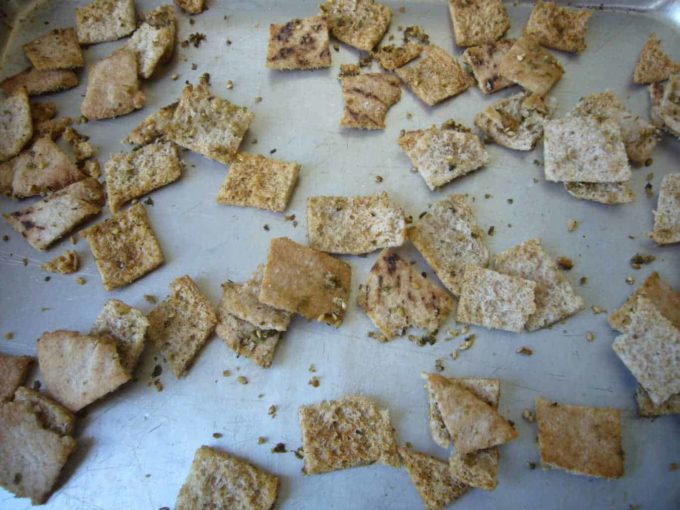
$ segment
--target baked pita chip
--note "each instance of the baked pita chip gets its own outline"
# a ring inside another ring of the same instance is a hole
[[[329,45],[328,23],[322,15],[300,19],[295,19],[284,24],[270,24],[269,39],[266,64],[268,68],[280,70],[303,70],[325,68],[331,67],[331,57]]]
[[[26,402],[31,405],[42,423],[51,430],[63,436],[69,435],[73,435],[75,427],[75,417],[73,413],[66,408],[44,394],[32,389],[22,386],[17,389],[14,396],[15,402]]]
[[[8,95],[13,95],[23,88],[29,96],[33,96],[70,89],[76,87],[79,83],[78,76],[71,70],[51,70],[39,71],[33,68],[29,68],[0,82],[0,88]]]
[[[64,253],[41,265],[41,270],[59,274],[71,274],[78,271],[80,263],[77,253],[72,250],[66,250]]]
[[[469,1],[465,0],[449,0],[449,8],[457,45],[465,47],[474,46],[486,43],[490,43],[502,37],[510,27],[510,20],[502,0]]]
[[[218,320],[212,304],[190,277],[185,275],[172,282],[170,296],[151,312],[148,316],[150,326],[148,331],[149,339],[160,349],[170,365],[177,378],[184,375],[200,350],[213,333]]]
[[[374,59],[377,60],[383,69],[392,71],[407,64],[419,56],[423,52],[423,47],[419,44],[411,42],[406,42],[403,46],[399,47],[392,45],[381,46],[371,53]]]
[[[658,405],[653,402],[643,387],[639,386],[635,393],[635,397],[638,408],[639,416],[653,418],[660,416],[674,414],[680,414],[680,394],[676,394],[672,396],[662,404]]]
[[[408,328],[413,327],[424,329],[429,333],[437,331],[455,307],[455,301],[440,287],[423,276],[420,268],[405,261],[395,253],[385,249],[371,269],[367,282],[360,290],[358,303],[380,331],[385,341],[404,334]]]
[[[203,446],[196,451],[189,475],[181,489],[175,506],[176,510],[194,510],[199,508],[253,510],[269,510],[273,508],[277,498],[279,482],[279,478],[264,471],[228,453],[207,446]]]
[[[231,349],[239,356],[245,356],[264,368],[270,367],[273,361],[276,347],[282,335],[280,331],[272,329],[262,329],[231,314],[221,304],[218,315],[218,322],[216,328],[216,333],[225,343]]]
[[[184,11],[190,14],[198,14],[202,12],[205,8],[205,0],[175,0],[175,3]]]
[[[136,54],[139,75],[146,80],[151,77],[159,64],[168,60],[168,56],[173,54],[175,43],[175,28],[170,26],[155,27],[147,23],[143,23],[134,33],[126,46]]]
[[[282,213],[287,207],[297,183],[301,166],[297,163],[267,158],[263,156],[246,153],[239,153],[235,157],[228,174],[218,193],[217,200],[219,204],[258,208]]]
[[[676,243],[680,242],[680,173],[666,174],[662,180],[659,193],[657,208],[654,212],[654,229],[650,236],[657,244],[662,245]]]
[[[31,105],[25,90],[21,90],[15,94],[0,100],[0,162],[5,161],[19,154],[24,147],[30,140],[33,135],[33,123],[31,113]]]
[[[447,121],[439,128],[433,126],[429,129],[409,131],[404,132],[400,137],[398,143],[421,175],[429,188],[433,190],[459,177],[485,166],[489,160],[489,156],[484,145],[477,135],[473,133],[467,128],[452,121]]]
[[[649,84],[655,82],[659,82],[668,79],[674,73],[680,72],[680,64],[671,59],[663,49],[660,40],[655,33],[652,33],[643,47],[634,71],[633,79],[636,84]]]
[[[465,63],[469,65],[480,89],[486,95],[490,94],[514,85],[513,82],[501,76],[499,70],[499,66],[501,61],[505,55],[515,43],[515,39],[505,39],[497,41],[491,42],[467,48],[463,54],[463,59]]]
[[[536,419],[538,427],[538,438],[541,460],[544,466],[559,468],[572,473],[604,478],[621,478],[624,473],[624,455],[621,438],[621,418],[619,409],[586,407],[556,403],[538,397],[536,401]]]
[[[299,244],[287,238],[275,238],[271,242],[259,297],[260,301],[275,308],[299,314],[310,320],[315,320],[336,326],[341,324],[345,314],[349,297],[351,278],[351,267],[345,262],[320,251]]]
[[[401,87],[399,79],[391,75],[380,73],[367,73],[350,76],[344,76],[340,78],[342,86],[344,105],[344,115],[340,122],[341,127],[364,129],[384,129],[386,115],[390,108],[401,99]]]
[[[164,107],[147,117],[137,126],[131,131],[125,139],[123,143],[139,146],[146,145],[155,141],[160,138],[165,136],[165,129],[172,120],[178,101]]]
[[[299,420],[302,433],[304,464],[304,472],[308,475],[319,474],[378,462],[395,467],[401,466],[394,431],[387,409],[379,408],[375,402],[363,396],[348,396],[341,400],[329,401],[299,407]]]
[[[658,84],[658,89],[662,94],[659,99],[653,98],[653,106],[652,110],[658,124],[676,137],[680,138],[680,72],[672,75],[668,81],[664,84]],[[653,88],[656,90],[655,84],[650,86],[650,92]]]
[[[313,248],[331,253],[350,254],[361,254],[383,248],[400,246],[404,243],[406,225],[403,210],[385,193],[377,195],[345,197],[337,196],[318,196],[309,198],[307,204],[307,218],[309,245]]]
[[[387,6],[371,0],[326,0],[320,7],[322,14],[326,17],[331,34],[337,39],[349,45],[364,51],[370,51],[378,44],[389,27],[392,16],[392,10]]]
[[[535,38],[541,45],[566,52],[579,53],[583,52],[587,46],[586,42],[587,26],[589,20],[592,15],[591,11],[580,9],[573,9],[561,6],[553,2],[545,2],[538,0],[535,5],[524,31],[527,34]]]
[[[549,92],[556,82],[560,80],[564,72],[561,64],[553,55],[541,47],[539,43],[530,36],[525,35],[518,39],[502,59],[499,65],[499,72],[501,76],[521,86],[531,92],[544,96]]]
[[[80,163],[95,156],[95,149],[89,141],[89,137],[70,127],[64,129],[63,135],[64,139],[72,148],[76,161]]]
[[[54,29],[47,34],[37,38],[23,46],[23,50],[35,69],[42,71],[46,70],[79,68],[84,66],[84,61],[81,48],[74,28]]]
[[[611,183],[595,183],[573,182],[568,182],[564,184],[565,188],[569,194],[581,200],[588,200],[608,205],[617,204],[630,203],[635,201],[636,196],[629,182]]]
[[[136,204],[104,221],[82,231],[81,236],[87,240],[96,262],[105,288],[109,291],[130,284],[160,266],[164,261],[164,257],[143,205]]]
[[[395,70],[396,74],[406,83],[417,96],[427,104],[432,106],[448,98],[460,94],[474,84],[474,80],[466,72],[460,63],[452,56],[443,49],[434,45],[429,45],[424,49],[423,54],[419,59]]]
[[[486,490],[495,490],[498,484],[498,474],[500,459],[500,451],[498,447],[494,447],[482,450],[465,455],[461,455],[457,452],[451,455],[449,459],[449,468],[450,476],[471,487],[480,488]]]
[[[17,388],[23,384],[27,377],[34,358],[26,356],[13,356],[0,354],[0,402],[12,398]]]
[[[116,40],[131,34],[137,26],[136,14],[134,0],[96,0],[81,8],[76,8],[76,30],[78,39],[81,44],[92,44]]]

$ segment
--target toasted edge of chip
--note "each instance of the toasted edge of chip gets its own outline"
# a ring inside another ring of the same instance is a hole
[[[55,29],[46,34],[35,39],[23,46],[24,53],[31,62],[34,68],[40,71],[58,69],[69,69],[83,67],[84,63],[82,52],[75,30],[72,28],[66,28],[62,29]]]
[[[14,396],[14,400],[27,402],[33,406],[37,414],[45,426],[51,430],[61,435],[73,435],[75,427],[75,415],[68,409],[46,395],[37,391],[21,385],[16,391]]]
[[[23,384],[27,377],[32,363],[34,359],[27,356],[12,356],[0,353],[0,402],[11,398],[19,386]]]
[[[24,87],[29,96],[33,96],[70,89],[76,87],[79,83],[79,79],[76,73],[71,70],[50,70],[40,71],[31,67],[0,82],[0,87],[8,96],[16,93]]]
[[[567,192],[574,197],[581,200],[586,200],[609,205],[630,203],[636,201],[636,195],[629,182],[618,182],[610,183],[606,182],[600,183],[578,182],[566,182],[564,185]]]
[[[378,44],[389,27],[392,16],[391,8],[374,0],[326,0],[320,7],[322,14],[326,17],[331,34],[340,41],[363,51],[370,51]]]
[[[587,47],[586,41],[587,25],[592,14],[589,10],[575,9],[561,6],[553,2],[545,2],[537,0],[524,31],[537,39],[540,44],[555,49],[575,53],[582,53]]]
[[[326,19],[322,16],[314,16],[309,18],[294,19],[284,24],[270,24],[269,39],[266,61],[267,68],[281,70],[307,70],[331,67],[331,57],[329,43],[328,25]]]
[[[661,182],[657,204],[657,208],[654,212],[654,228],[650,236],[658,245],[666,245],[680,242],[680,173],[665,174]]]

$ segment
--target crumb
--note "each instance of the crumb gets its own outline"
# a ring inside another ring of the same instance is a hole
[[[334,51],[339,52],[340,48],[339,49],[339,45],[335,44],[333,46]]]
[[[606,310],[596,305],[593,305],[591,308],[592,312],[597,315],[599,314],[606,313]]]
[[[584,276],[579,279],[579,284],[582,286],[586,285],[588,282],[588,277]]]
[[[409,120],[412,119],[413,116],[411,112],[407,112],[406,114],[406,118]]]
[[[226,43],[228,47],[229,46],[232,44],[232,41],[229,39],[226,39]]]
[[[651,172],[646,175],[645,179],[647,182],[652,181],[654,177],[654,173],[651,173]]]
[[[270,228],[268,224],[265,224],[263,227],[264,230],[266,231],[270,231]]]
[[[542,164],[543,163],[539,160],[538,159],[534,159],[533,162],[534,165],[537,166],[541,166]]]
[[[173,75],[172,73],[171,79],[174,81],[178,80],[179,76],[179,74],[175,73]]]
[[[476,339],[476,335],[472,334],[467,337],[458,349],[461,350],[468,350],[473,346]]]
[[[653,164],[653,160],[652,158],[648,158],[644,163],[647,168]]]
[[[275,447],[272,448],[272,453],[285,453],[287,452],[286,447],[284,443],[277,443]]]
[[[14,333],[12,332],[8,332],[4,334],[4,339],[8,341],[12,340],[14,337]]]
[[[255,140],[252,140],[251,144],[254,145],[258,143],[258,139],[253,139]]]
[[[278,149],[274,148],[270,150],[269,153],[272,154],[276,153],[278,151],[276,150]]]
[[[301,460],[304,459],[304,451],[302,446],[299,446],[294,452],[295,457]]]
[[[84,285],[88,282],[87,281],[84,277],[80,277],[76,278],[76,283],[79,285]]]
[[[226,87],[228,90],[232,90],[234,88],[234,84],[232,80],[228,80],[226,83]]]
[[[26,266],[27,266],[29,262],[27,258],[24,257],[22,260],[23,265]]]
[[[589,331],[587,332],[586,333],[586,339],[588,342],[592,342],[594,341],[596,337],[594,332],[590,331]]]
[[[144,295],[144,299],[149,303],[152,304],[156,304],[157,302],[158,301],[156,296],[147,294],[148,295]]]
[[[155,386],[158,392],[162,392],[164,388],[163,385],[159,379],[156,379],[154,382],[154,386]]]
[[[493,226],[490,226],[487,232],[488,235],[490,236],[494,236],[495,232],[495,226],[491,225]]]
[[[634,277],[632,276],[628,276],[625,280],[626,283],[630,285],[636,284],[635,283],[636,281]]]
[[[72,245],[73,245],[77,244],[78,240],[76,235],[75,234],[71,236],[69,238]]]
[[[375,182],[378,183],[382,183],[383,181],[383,177],[379,175],[378,174],[375,178]]]
[[[308,369],[308,371],[312,373],[316,373],[316,368],[314,364],[311,364]]]
[[[237,381],[241,384],[244,385],[248,384],[248,379],[244,376],[241,375],[237,377]]]
[[[39,380],[35,380],[33,384],[33,388],[35,391],[39,391],[42,385],[41,381]]]
[[[533,350],[530,348],[524,346],[517,350],[516,353],[527,356],[529,356],[533,355]]]
[[[562,269],[566,271],[567,271],[571,270],[574,266],[574,264],[572,260],[566,257],[558,257],[557,262],[558,266]]]
[[[162,373],[162,366],[157,364],[154,368],[151,375],[151,378],[155,378],[159,377]]]
[[[255,103],[259,103],[262,102],[263,98],[261,96],[257,96],[256,98],[255,96]]]
[[[484,196],[485,199],[489,199],[492,198],[493,195],[489,193],[485,193]]]
[[[648,255],[637,253],[630,259],[631,266],[638,271],[641,267],[643,265],[651,263],[655,261],[656,257],[652,255]]]
[[[257,440],[258,445],[261,445],[266,443],[268,438],[261,436],[259,437],[258,438],[258,442]]]
[[[182,41],[182,48],[187,46],[192,43],[195,48],[199,48],[202,42],[207,41],[207,36],[202,33],[191,33],[187,41]]]
[[[285,215],[284,218],[285,221],[291,221],[295,220],[296,216],[295,214],[290,214],[292,215]]]
[[[533,412],[529,409],[524,409],[522,413],[522,416],[526,421],[531,423],[535,422],[535,417]]]
[[[224,434],[216,432],[212,434],[212,437],[218,439],[224,436],[222,435]]]
[[[569,232],[573,232],[578,229],[580,222],[574,219],[571,219],[568,221],[567,228]]]
[[[436,371],[441,372],[443,372],[445,368],[444,364],[442,359],[437,359],[435,362],[435,367]]]
[[[277,406],[275,405],[270,405],[270,406],[268,409],[268,415],[272,417],[273,418],[275,418],[277,413]]]
[[[653,198],[654,194],[653,193],[653,186],[651,183],[647,183],[644,188],[645,189],[645,193],[648,199],[649,198]]]
[[[224,370],[222,373],[222,374],[224,377],[228,377],[231,376],[231,371],[229,370]]]
[[[320,385],[320,381],[318,377],[317,376],[313,376],[308,382],[308,384],[315,388],[318,388]]]
[[[527,462],[527,465],[530,470],[535,470],[537,466],[536,463],[532,462]]]
[[[379,332],[375,331],[369,331],[366,335],[370,338],[372,338],[381,342],[383,342],[386,340],[385,339]]]
[[[191,66],[191,70],[197,70],[197,65],[196,63],[192,63]]]
[[[458,359],[459,355],[459,352],[456,348],[456,350],[452,352],[450,356],[454,361]]]
[[[511,198],[508,198],[507,201],[508,204],[513,204],[514,202],[515,201]]]
[[[2,238],[4,242],[8,242],[10,238],[9,237],[8,235],[3,235],[3,238]]]
[[[154,204],[154,202],[152,198],[150,197],[148,197],[144,202],[145,205],[153,206]]]

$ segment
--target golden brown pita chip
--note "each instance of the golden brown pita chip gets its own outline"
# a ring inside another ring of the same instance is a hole
[[[326,0],[320,7],[322,14],[326,17],[331,34],[340,41],[364,51],[370,51],[378,44],[389,27],[392,16],[392,10],[387,6],[379,3],[374,0]]]
[[[399,79],[393,76],[382,73],[367,73],[341,77],[344,105],[344,115],[340,122],[341,126],[347,128],[370,129],[384,129],[386,115],[390,108],[401,99],[401,87]]]
[[[518,39],[502,59],[499,65],[500,75],[509,80],[518,84],[529,91],[543,96],[547,94],[556,82],[560,80],[564,71],[559,61],[551,54],[540,46],[538,41],[526,35]]]
[[[21,90],[14,94],[0,100],[0,162],[5,161],[17,155],[29,141],[33,134],[33,124],[31,112],[31,105],[25,90]]]
[[[81,8],[76,8],[76,30],[79,42],[83,44],[91,44],[117,40],[130,34],[135,30],[137,22],[134,0],[96,0]]]
[[[563,51],[575,53],[582,53],[587,47],[586,41],[587,25],[593,12],[582,9],[573,9],[561,6],[553,2],[537,1],[525,28],[525,33],[535,38],[541,45]]]
[[[26,356],[13,356],[0,354],[0,402],[11,398],[19,386],[23,384],[27,376],[34,358]]]
[[[73,435],[75,427],[75,415],[69,410],[44,394],[32,389],[22,386],[17,389],[15,393],[14,400],[18,402],[26,402],[31,405],[43,424],[51,430],[61,435]]]
[[[268,68],[282,70],[301,70],[325,68],[330,67],[331,63],[328,28],[326,20],[322,15],[300,19],[295,19],[284,24],[271,24],[266,64]]]
[[[500,63],[504,56],[515,43],[515,39],[504,39],[497,41],[491,42],[468,48],[463,52],[463,59],[470,67],[480,89],[485,95],[490,94],[514,85],[513,82],[501,76],[499,70]]]
[[[72,250],[66,250],[64,253],[41,265],[42,270],[54,273],[63,274],[71,274],[77,272],[80,264],[78,256],[76,252]]]
[[[419,44],[411,42],[407,42],[403,46],[399,47],[393,45],[381,46],[371,53],[374,59],[378,61],[381,66],[386,70],[394,70],[405,65],[419,56],[423,52],[423,47]]]
[[[145,22],[136,30],[125,47],[131,50],[136,54],[139,75],[145,79],[151,78],[159,64],[168,60],[168,56],[173,54],[175,43],[175,30],[174,26],[167,26],[155,27],[150,24]]]
[[[12,95],[24,88],[30,97],[47,93],[62,91],[76,87],[79,83],[78,76],[71,70],[51,70],[39,71],[33,68],[29,68],[0,82],[0,88],[8,95]]]
[[[151,143],[165,135],[165,129],[171,121],[178,103],[176,102],[162,108],[158,111],[148,116],[137,126],[131,131],[125,139],[123,143],[139,146],[145,145]]]
[[[498,472],[500,460],[500,452],[499,447],[493,447],[487,449],[481,450],[465,455],[461,455],[457,452],[451,455],[449,459],[449,466],[450,476],[472,487],[493,491],[498,486]]]
[[[652,33],[643,47],[634,71],[634,82],[637,84],[648,84],[665,80],[669,78],[673,73],[680,72],[680,64],[672,60],[662,48],[661,41],[654,32]]]
[[[463,47],[474,46],[485,43],[489,43],[501,38],[510,27],[510,20],[502,0],[486,0],[480,1],[458,0],[449,0],[449,8],[455,35],[456,44]]]
[[[282,335],[280,331],[270,329],[266,330],[258,327],[233,315],[224,307],[220,305],[216,333],[225,343],[231,349],[239,356],[244,356],[250,359],[258,365],[264,368],[270,367],[273,361],[276,347]]]
[[[657,244],[662,245],[671,244],[680,242],[680,173],[666,174],[662,180],[659,193],[657,208],[654,212],[654,229],[650,236]]]
[[[37,38],[23,46],[24,52],[33,65],[34,68],[40,71],[46,70],[79,68],[84,66],[84,60],[78,39],[74,28],[54,29],[47,34]]]

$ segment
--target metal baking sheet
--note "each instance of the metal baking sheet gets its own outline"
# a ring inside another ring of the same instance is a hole
[[[58,488],[45,509],[155,509],[172,506],[198,446],[213,444],[243,457],[282,477],[278,509],[417,508],[422,504],[405,471],[377,465],[308,477],[301,474],[302,462],[291,453],[273,454],[270,449],[281,441],[291,451],[301,446],[297,406],[354,393],[367,393],[389,408],[399,441],[446,460],[448,453],[433,443],[427,425],[427,401],[420,373],[434,370],[436,359],[444,359],[446,375],[496,377],[502,380],[501,412],[516,423],[521,437],[503,448],[499,487],[494,492],[472,491],[457,504],[462,508],[677,508],[680,497],[679,473],[668,468],[680,459],[677,416],[649,421],[635,416],[634,379],[610,349],[615,334],[608,327],[605,314],[593,314],[592,304],[613,311],[634,288],[624,281],[631,275],[639,285],[654,269],[680,289],[679,245],[660,248],[647,238],[662,176],[678,170],[680,143],[666,136],[655,151],[653,165],[634,170],[632,183],[638,198],[634,204],[608,207],[571,198],[560,185],[544,182],[541,147],[526,154],[489,145],[491,164],[432,193],[395,143],[401,130],[427,127],[451,118],[469,125],[486,104],[518,91],[514,88],[485,98],[476,88],[430,109],[405,88],[401,101],[388,112],[386,130],[377,133],[339,129],[343,105],[337,75],[340,63],[357,62],[358,52],[340,43],[330,70],[285,73],[268,71],[264,65],[269,23],[316,14],[319,1],[231,1],[211,1],[209,11],[194,17],[179,15],[179,41],[198,31],[208,37],[199,47],[178,47],[174,60],[144,85],[147,101],[145,109],[122,118],[77,126],[95,143],[102,164],[114,152],[129,149],[118,142],[145,116],[177,98],[186,79],[193,82],[209,71],[215,93],[254,110],[256,117],[242,149],[302,163],[301,179],[287,213],[296,215],[298,226],[273,213],[217,205],[214,197],[228,169],[193,153],[182,153],[188,169],[180,181],[153,193],[148,212],[166,255],[166,264],[135,284],[116,292],[105,292],[85,241],[79,240],[75,247],[84,262],[79,275],[46,277],[39,264],[71,247],[67,239],[46,253],[35,252],[5,222],[1,222],[0,271],[0,333],[14,332],[14,340],[0,340],[0,352],[34,355],[36,340],[45,330],[66,329],[87,331],[107,298],[117,298],[148,311],[147,294],[164,297],[172,279],[188,273],[216,304],[223,280],[244,281],[265,258],[270,240],[281,235],[306,243],[305,204],[309,195],[389,193],[414,217],[451,192],[470,193],[480,224],[496,231],[487,241],[493,253],[538,236],[552,254],[570,257],[576,265],[567,276],[589,307],[563,324],[527,335],[472,328],[478,340],[454,362],[449,355],[463,339],[419,347],[405,338],[382,344],[366,336],[375,327],[353,303],[340,330],[296,318],[278,349],[273,366],[265,371],[234,355],[217,337],[208,343],[185,378],[177,381],[165,366],[160,393],[151,382],[151,374],[160,357],[148,347],[138,369],[136,381],[85,410],[78,419],[78,449],[67,465]],[[680,1],[634,1],[609,4],[612,9],[595,10],[589,26],[587,51],[578,56],[555,52],[567,71],[554,90],[561,116],[583,95],[612,88],[636,114],[648,117],[648,90],[632,84],[632,72],[643,42],[655,30],[674,59],[680,60]],[[538,460],[535,426],[520,417],[539,395],[565,403],[622,408],[626,475],[618,481],[605,481],[527,467]],[[41,2],[19,14],[6,46],[2,78],[27,66],[20,45],[51,28],[73,25],[76,1]],[[396,13],[389,33],[400,39],[399,27],[420,24],[435,42],[458,56],[445,1],[386,1]],[[79,88],[39,99],[57,102],[61,114],[77,117],[87,81],[83,72]],[[376,256],[345,258],[353,268],[352,303]],[[508,36],[518,36],[530,13],[530,4],[507,4],[513,24]],[[87,47],[85,54],[88,65],[124,44],[120,41]],[[29,503],[0,490],[0,508],[28,508]],[[654,255],[656,262],[637,271],[628,262],[636,252]],[[400,251],[432,273],[412,247]],[[5,214],[19,205],[3,198],[0,209]],[[643,190],[649,174],[655,195],[649,199]],[[535,351],[531,358],[515,353],[523,345]],[[566,231],[570,218],[581,222],[575,233]],[[136,0],[141,11],[161,2]],[[307,384],[313,374],[321,379],[318,389]],[[270,405],[279,407],[275,419],[267,414]],[[250,383],[241,386],[235,376],[244,375]],[[588,330],[597,336],[594,342],[585,341]],[[77,285],[76,276],[85,277],[86,285]],[[269,441],[258,446],[260,435]]]

